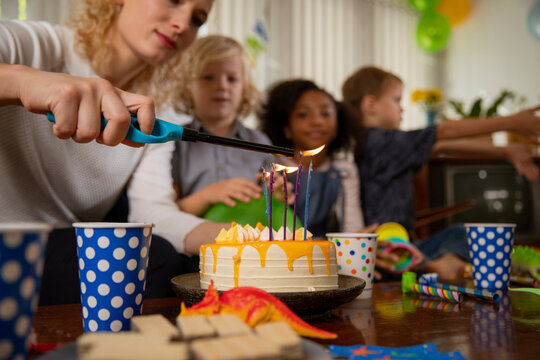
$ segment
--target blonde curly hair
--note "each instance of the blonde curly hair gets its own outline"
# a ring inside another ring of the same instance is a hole
[[[172,97],[181,101],[173,103],[173,105],[177,111],[189,114],[193,114],[194,106],[190,89],[191,84],[202,72],[207,65],[211,62],[227,59],[234,56],[240,56],[242,60],[244,80],[243,87],[242,101],[237,111],[238,117],[243,118],[249,115],[254,109],[260,94],[253,82],[252,78],[249,58],[242,45],[235,40],[229,37],[221,35],[209,35],[205,37],[198,38],[182,56],[182,61],[170,69],[172,73],[176,73],[179,78],[178,88],[173,92]]]
[[[116,19],[118,13],[121,8],[115,0],[77,0],[73,6],[70,19],[68,23],[74,30],[74,43],[75,51],[81,56],[88,59],[95,73],[104,78],[110,76],[110,64],[113,60],[112,44],[107,34]],[[181,57],[181,51],[161,66],[154,66],[150,64],[133,79],[124,89],[129,91],[147,95],[153,99],[156,107],[161,108],[167,103],[176,103],[181,101],[172,94],[179,80],[170,69],[177,67]],[[165,86],[157,86],[160,84],[168,84]]]

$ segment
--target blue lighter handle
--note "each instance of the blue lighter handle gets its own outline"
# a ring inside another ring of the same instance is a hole
[[[144,133],[137,128],[138,120],[135,115],[131,115],[131,123],[125,139],[140,143],[161,143],[173,140],[182,140],[184,127],[170,123],[159,119],[155,119],[154,127],[151,135]],[[50,122],[55,123],[55,118],[53,113],[49,111],[47,114],[47,118]],[[101,119],[101,131],[107,126],[107,121],[102,114]]]

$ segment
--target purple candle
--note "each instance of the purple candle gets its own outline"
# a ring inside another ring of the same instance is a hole
[[[285,204],[284,205],[284,223],[283,236],[283,240],[286,240],[287,219],[287,205],[288,199],[287,186],[286,169],[283,169],[283,182],[284,200]]]
[[[274,165],[272,162],[271,166],[270,177],[270,186],[269,205],[269,240],[272,241],[273,239],[272,217],[272,201],[273,185],[274,169]]]
[[[296,209],[297,201],[298,191],[300,184],[300,178],[302,167],[301,161],[298,166],[297,179],[296,177],[295,197],[293,211],[293,230],[292,228],[293,234],[292,233],[293,238],[293,242],[295,240],[296,220]]]
[[[263,177],[264,193],[266,201],[266,213],[268,217],[268,221],[270,225],[271,220],[270,219],[269,205],[268,192],[266,178],[267,174],[268,175],[263,166],[262,171],[263,169]]]
[[[308,171],[307,181],[306,188],[306,199],[305,208],[304,227],[304,240],[308,239],[307,238],[308,217],[309,195],[310,177],[310,176],[312,169],[312,161],[310,161],[310,165]]]

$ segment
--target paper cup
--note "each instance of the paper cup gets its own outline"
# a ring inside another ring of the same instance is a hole
[[[48,234],[52,228],[48,225],[43,223],[2,223],[0,227],[0,359],[23,359],[27,357],[28,336],[31,329],[33,318],[38,302],[39,288],[43,267],[45,246]]]
[[[475,288],[494,291],[507,289],[510,281],[511,256],[516,224],[499,224],[470,223],[465,224],[469,246],[469,250],[473,271],[473,276]]]
[[[76,231],[83,323],[85,332],[111,331],[116,332],[130,329],[130,318],[141,313],[143,296],[145,288],[151,238],[151,231],[154,224],[142,223],[73,223]]]
[[[366,286],[358,298],[370,298],[372,294],[372,290],[374,281],[374,270],[377,246],[377,234],[367,233],[327,233],[326,235],[330,241],[336,243],[338,270],[338,274],[354,276],[361,278],[366,281]]]

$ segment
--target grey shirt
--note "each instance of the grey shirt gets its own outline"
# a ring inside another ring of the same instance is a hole
[[[261,166],[269,167],[273,157],[267,154],[230,147],[215,145],[199,142],[193,142],[177,141],[172,160],[172,171],[174,183],[180,187],[180,197],[184,197],[194,193],[211,184],[233,178],[247,178],[255,181],[255,174],[261,171]],[[265,144],[271,144],[269,138],[261,132],[244,127],[237,119],[227,137]],[[202,132],[211,133],[202,126],[198,120],[194,119],[191,123],[185,126]]]

